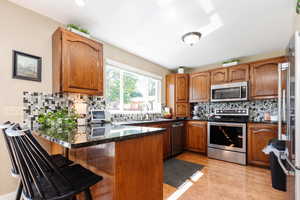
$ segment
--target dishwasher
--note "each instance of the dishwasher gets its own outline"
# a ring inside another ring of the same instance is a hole
[[[172,124],[171,141],[171,156],[173,156],[182,153],[184,149],[184,123],[182,122],[176,122]]]

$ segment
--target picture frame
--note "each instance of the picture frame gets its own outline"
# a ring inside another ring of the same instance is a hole
[[[41,82],[41,74],[42,58],[37,56],[32,55],[22,52],[14,50],[13,51],[13,78],[16,79],[26,80],[33,81]]]

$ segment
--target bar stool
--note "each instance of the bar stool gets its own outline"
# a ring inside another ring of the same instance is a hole
[[[5,129],[8,143],[11,147],[10,156],[15,162],[16,169],[18,170],[20,175],[22,184],[24,187],[22,191],[22,195],[25,200],[65,200],[74,199],[77,194],[84,192],[86,200],[92,200],[90,191],[90,187],[94,185],[103,179],[101,176],[99,176],[77,164],[66,166],[59,168],[56,165],[49,155],[38,143],[29,130],[19,130],[14,126]]]
[[[4,134],[4,138],[7,149],[9,153],[10,160],[12,165],[11,173],[12,177],[17,178],[19,178],[19,172],[16,166],[16,162],[12,155],[12,149],[9,142],[8,143],[8,138],[5,132],[6,129],[12,127],[10,128],[14,127],[18,129],[20,129],[20,126],[16,124],[12,124],[12,123],[8,121],[1,125],[0,124],[0,129],[2,129]],[[57,155],[51,155],[51,158],[52,160],[58,168],[61,168],[72,164],[74,163],[63,156],[59,154],[55,154]],[[21,198],[21,197],[23,186],[21,181],[20,180],[17,189],[15,200],[20,200]],[[37,148],[40,148],[42,151],[43,149],[38,142],[37,144]]]

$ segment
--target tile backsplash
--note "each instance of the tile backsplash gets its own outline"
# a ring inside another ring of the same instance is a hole
[[[28,126],[28,128],[34,128],[37,124],[37,119],[40,114],[48,112],[57,110],[63,108],[73,109],[76,102],[77,103],[87,103],[87,114],[92,109],[105,110],[105,101],[104,97],[100,96],[91,96],[75,94],[63,94],[59,93],[53,94],[47,94],[35,92],[23,92],[23,113],[24,111],[23,121],[24,125]]]
[[[49,112],[57,110],[63,108],[74,109],[76,103],[83,103],[87,104],[87,108],[86,112],[89,113],[90,110],[95,109],[102,110],[104,111],[106,107],[105,99],[101,96],[91,96],[76,94],[65,94],[59,93],[53,94],[49,94],[34,92],[23,92],[23,114],[24,112],[23,120],[23,124],[27,126],[30,130],[38,125],[37,119],[40,114]],[[116,114],[111,114],[112,121],[130,121],[137,120],[154,119],[162,117],[162,113],[149,113],[145,114],[141,113],[131,114],[123,114],[120,113]]]
[[[264,113],[268,112],[272,115],[273,115],[277,116],[278,108],[277,99],[269,99],[267,100],[254,100],[252,101],[234,102],[210,103],[199,103],[193,104],[192,113],[192,115],[194,119],[207,120],[209,115],[214,112],[214,109],[221,109],[226,108],[224,109],[244,108],[248,108],[249,110],[249,120],[253,122],[260,122],[264,121]]]

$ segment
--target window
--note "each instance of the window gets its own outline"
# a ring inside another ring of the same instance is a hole
[[[117,67],[115,65],[107,64],[106,67],[106,96],[108,109],[113,112],[119,112],[123,113],[130,112],[161,112],[161,79],[157,78],[139,73],[131,72],[134,70],[129,70]]]

